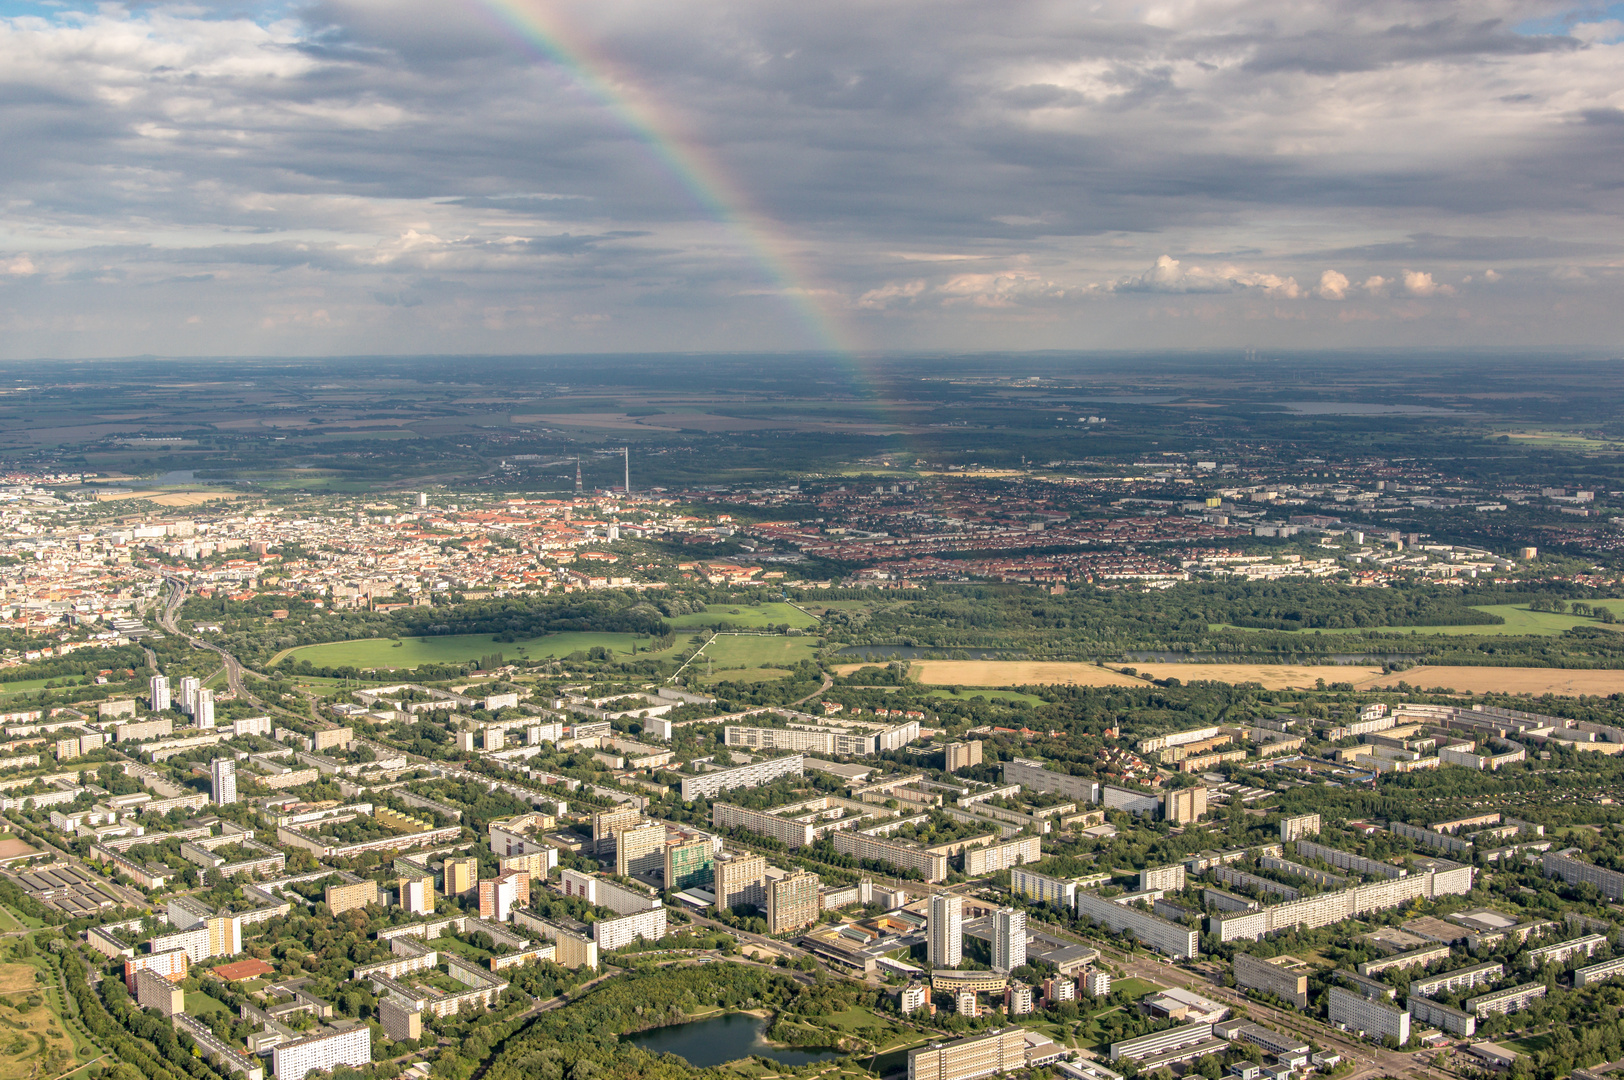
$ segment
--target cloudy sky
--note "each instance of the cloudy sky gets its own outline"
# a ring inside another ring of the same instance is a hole
[[[0,357],[850,348],[856,350],[1174,347],[1560,345],[1616,348],[1624,325],[1624,8],[1499,0],[1145,0],[868,0],[332,0],[274,5],[157,2],[136,6],[0,0]]]

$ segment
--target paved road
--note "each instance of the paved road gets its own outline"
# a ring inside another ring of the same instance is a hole
[[[226,672],[230,690],[237,699],[249,702],[257,707],[282,712],[286,711],[269,705],[249,692],[243,678],[243,667],[235,657],[222,648],[203,639],[179,630],[173,618],[187,595],[187,586],[179,578],[164,578],[172,590],[158,614],[159,625],[167,632],[187,640],[195,647],[216,653],[221,659]]]
[[[789,704],[786,708],[795,708],[827,691],[832,687],[833,683],[832,677],[826,674],[823,677],[823,682],[820,688],[812,693],[803,698]]]

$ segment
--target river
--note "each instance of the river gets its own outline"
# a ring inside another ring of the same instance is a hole
[[[764,1038],[770,1021],[747,1013],[730,1013],[695,1021],[651,1029],[622,1036],[625,1041],[634,1043],[651,1053],[672,1053],[698,1068],[708,1068],[753,1055],[768,1058],[786,1066],[796,1066],[842,1056],[844,1052],[834,1049],[805,1049],[776,1047]]]

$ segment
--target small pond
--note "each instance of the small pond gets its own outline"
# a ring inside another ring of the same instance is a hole
[[[745,1013],[731,1013],[691,1022],[661,1027],[622,1036],[624,1040],[637,1044],[650,1053],[672,1053],[698,1068],[712,1067],[753,1055],[765,1057],[787,1066],[796,1066],[843,1056],[843,1052],[835,1049],[778,1048],[766,1041],[765,1034],[770,1021]]]

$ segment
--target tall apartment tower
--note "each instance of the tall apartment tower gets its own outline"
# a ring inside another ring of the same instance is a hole
[[[428,504],[428,494],[419,492],[416,496],[416,504],[417,508],[422,509],[427,508]]]
[[[664,853],[664,887],[668,890],[682,890],[697,886],[704,887],[712,885],[714,854],[711,842],[707,837],[690,840],[667,844]]]
[[[151,710],[155,712],[171,709],[171,691],[169,679],[162,675],[154,675],[149,682],[149,705]]]
[[[944,749],[945,769],[949,772],[955,772],[962,768],[981,764],[983,760],[983,745],[979,740],[948,743]]]
[[[720,912],[745,903],[760,908],[765,908],[766,859],[764,855],[725,851],[716,855],[713,862],[713,891],[716,897],[716,908]]]
[[[434,893],[432,876],[412,876],[399,879],[400,905],[413,914],[429,916],[434,911]]]
[[[637,824],[617,829],[614,834],[615,840],[616,873],[622,876],[633,876],[653,873],[657,869],[664,869],[666,829],[663,823],[652,821],[644,821]]]
[[[193,713],[195,705],[195,696],[201,684],[200,680],[193,676],[186,676],[181,678],[179,686],[179,699],[178,704],[181,711],[189,715]]]
[[[932,968],[955,968],[962,961],[963,913],[963,898],[958,896],[937,894],[931,897],[929,906],[928,945],[928,961]]]
[[[200,686],[195,693],[193,717],[195,724],[200,728],[215,728],[214,701],[213,690]]]
[[[639,822],[643,816],[641,810],[632,804],[595,812],[592,816],[592,837],[597,855],[613,854],[616,830]]]
[[[230,758],[217,758],[211,762],[210,771],[212,787],[212,801],[214,805],[223,806],[237,802],[237,792],[235,772],[235,761]]]
[[[444,878],[443,893],[448,896],[461,896],[477,890],[479,878],[479,861],[477,857],[447,858],[443,864]]]
[[[766,887],[766,904],[769,933],[778,934],[815,923],[821,914],[819,892],[820,877],[802,870],[797,870],[783,877],[768,881]]]
[[[1166,791],[1163,801],[1163,815],[1166,820],[1181,824],[1195,822],[1208,811],[1208,792],[1204,786]]]
[[[1005,907],[996,912],[993,918],[992,966],[995,971],[1006,974],[1027,963],[1027,936],[1026,913]]]

